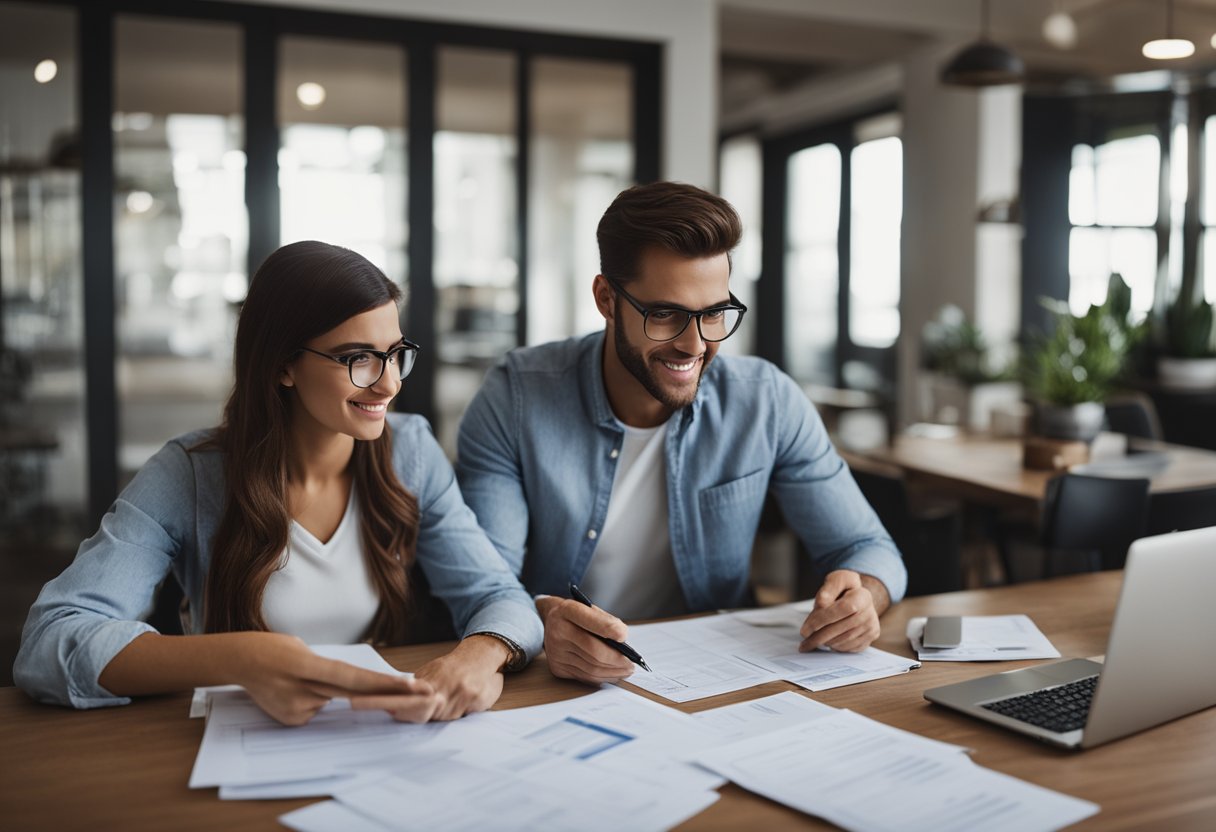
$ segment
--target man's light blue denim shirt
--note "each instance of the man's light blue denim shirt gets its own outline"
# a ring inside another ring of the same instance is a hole
[[[671,546],[679,581],[690,612],[739,606],[748,599],[751,552],[766,494],[771,491],[819,570],[850,569],[880,579],[895,603],[904,596],[907,575],[900,554],[833,447],[817,411],[794,381],[766,360],[718,355],[706,368],[694,403],[673,414],[666,436],[667,486]],[[511,352],[491,372],[466,413],[459,430],[457,472],[465,499],[505,560],[531,593],[566,596],[568,583],[581,581],[592,559],[607,511],[624,430],[610,408],[602,378],[603,332]]]
[[[211,556],[211,542],[223,512],[226,489],[222,455],[218,450],[190,450],[209,435],[202,430],[170,441],[146,463],[103,518],[99,532],[82,544],[72,565],[45,586],[29,613],[14,670],[15,683],[37,700],[82,708],[124,704],[130,699],[115,696],[98,684],[98,677],[112,658],[137,636],[155,630],[140,619],[150,613],[156,588],[171,570],[190,601],[195,632],[201,631],[203,590]],[[389,413],[395,470],[402,484],[417,497],[421,516],[416,554],[433,593],[446,603],[458,631],[466,636],[481,632],[498,633],[521,647],[530,659],[540,650],[544,634],[532,600],[501,561],[462,499],[452,469],[422,416]]]

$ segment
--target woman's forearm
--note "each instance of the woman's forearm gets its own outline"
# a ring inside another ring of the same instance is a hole
[[[125,696],[150,695],[190,689],[195,687],[239,683],[243,667],[247,665],[249,652],[262,637],[276,638],[275,634],[245,632],[184,636],[169,636],[148,632],[133,640],[106,665],[97,681],[114,695]]]

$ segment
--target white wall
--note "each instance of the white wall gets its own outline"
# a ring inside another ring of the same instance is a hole
[[[941,65],[959,49],[957,44],[926,47],[905,61],[903,100],[905,169],[903,229],[901,251],[901,338],[899,348],[899,367],[902,383],[899,414],[904,422],[917,418],[915,381],[920,373],[920,334],[924,325],[948,302],[960,307],[981,327],[994,344],[1017,333],[1020,300],[1020,269],[1018,249],[1020,226],[977,223],[980,204],[1016,195],[1020,147],[1020,89],[998,88],[979,91],[943,86],[939,79]]]
[[[256,0],[266,4],[441,21],[472,25],[656,42],[664,44],[662,177],[712,187],[716,170],[718,33],[716,4],[707,0],[613,0],[609,2],[594,0],[440,0]]]

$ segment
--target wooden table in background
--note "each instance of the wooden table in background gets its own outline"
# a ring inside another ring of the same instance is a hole
[[[1061,472],[1025,469],[1022,465],[1022,444],[1020,439],[961,434],[950,438],[934,438],[900,435],[892,445],[858,452],[843,451],[842,455],[852,465],[864,466],[873,463],[901,470],[911,487],[934,491],[981,505],[1035,511],[1043,499],[1048,481]],[[1216,451],[1144,440],[1131,439],[1128,448],[1136,453],[1123,458],[1133,463],[1139,453],[1149,453],[1164,463],[1164,469],[1151,475],[1151,492],[1165,492],[1216,485]]]
[[[16,830],[269,830],[277,828],[276,817],[313,800],[220,802],[215,789],[189,790],[186,785],[203,730],[203,721],[187,719],[188,694],[143,699],[127,707],[79,712],[36,705],[13,687],[0,692],[0,826]],[[813,698],[929,737],[973,748],[976,763],[1102,805],[1100,814],[1072,828],[1079,830],[1216,830],[1216,709],[1210,709],[1102,747],[1078,753],[1059,750],[927,703],[921,695],[925,688],[1035,663],[1000,663],[933,663],[901,676],[815,694]],[[915,615],[1027,613],[1066,657],[1103,654],[1122,573],[1088,574],[1039,583],[915,598],[895,607],[883,619],[884,634],[877,646],[902,655],[911,655],[904,633],[906,621]],[[823,829],[829,825],[728,785],[717,803],[679,828],[688,830]],[[567,699],[588,692],[584,686],[552,678],[542,657],[524,672],[509,677],[499,709]],[[794,688],[784,682],[771,684],[680,706],[689,713]],[[386,649],[388,660],[400,669],[412,669],[449,648],[449,644]],[[1164,638],[1186,638],[1186,634],[1162,634]]]

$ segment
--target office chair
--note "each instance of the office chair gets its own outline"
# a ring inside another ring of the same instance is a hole
[[[1110,398],[1105,405],[1106,416],[1109,430],[1130,436],[1155,440],[1163,440],[1163,430],[1153,401],[1147,395],[1140,393],[1122,393]]]
[[[1216,487],[1205,487],[1179,491],[1165,492],[1151,494],[1149,499],[1147,535],[1157,535],[1177,531],[1191,530],[1216,525]]]
[[[962,589],[961,548],[962,523],[961,514],[956,510],[935,511],[930,513],[914,513],[909,506],[907,492],[902,478],[854,468],[852,474],[863,494],[876,512],[902,554],[908,574],[907,596],[913,596],[953,591]]]
[[[1044,578],[1055,574],[1068,553],[1083,553],[1084,571],[1122,569],[1130,543],[1144,534],[1147,520],[1149,480],[1093,477],[1076,474],[1064,474],[1048,482],[1043,519],[1042,545],[1045,549]]]

